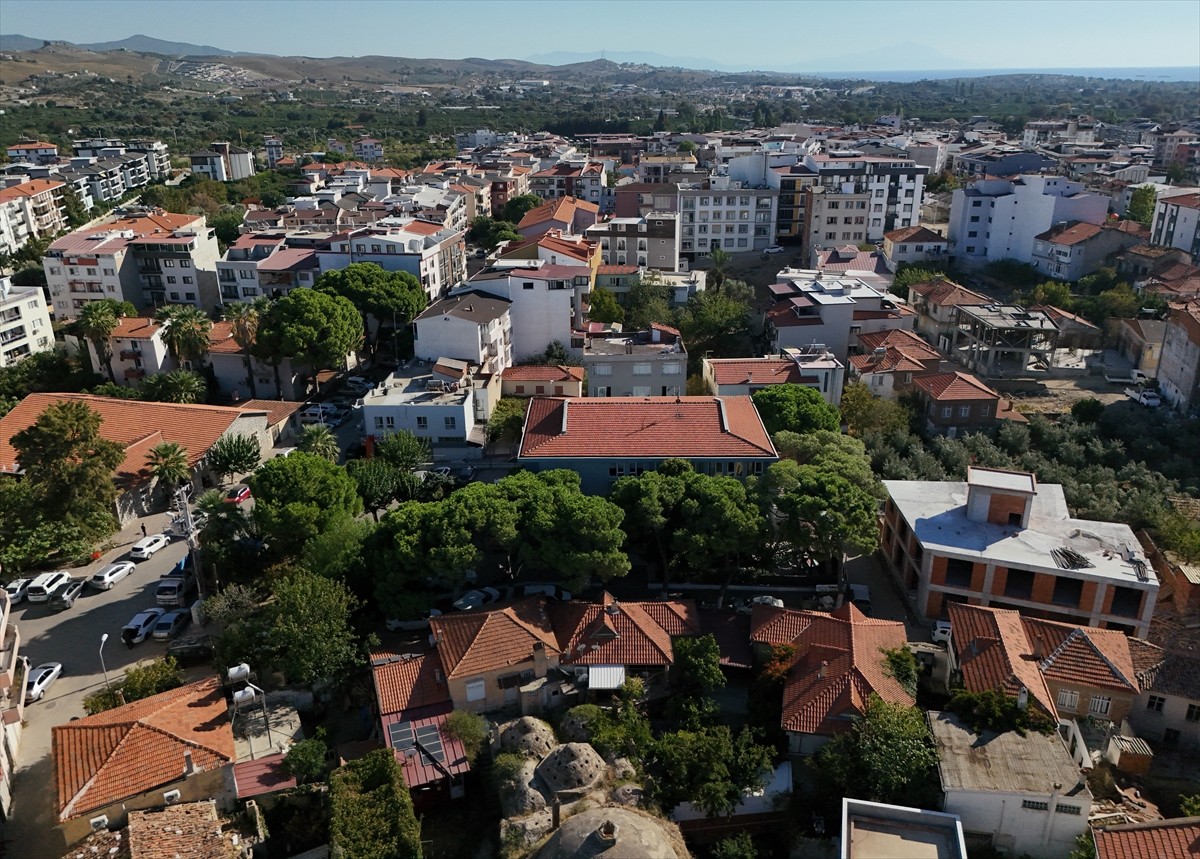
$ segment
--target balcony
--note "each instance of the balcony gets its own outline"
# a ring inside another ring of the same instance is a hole
[[[26,330],[24,326],[17,326],[19,327],[0,333],[0,345],[6,345],[25,338],[26,336]]]
[[[146,372],[144,368],[136,367],[128,368],[124,371],[124,377],[126,380],[137,379],[141,379],[146,376]]]
[[[122,360],[136,360],[142,358],[144,353],[139,349],[122,349],[119,353],[119,358]]]

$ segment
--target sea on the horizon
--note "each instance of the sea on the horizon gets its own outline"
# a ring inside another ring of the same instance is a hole
[[[826,71],[802,73],[840,79],[858,79],[893,82],[912,82],[920,80],[935,80],[992,76],[1038,74],[1075,76],[1108,79],[1134,80],[1152,82],[1200,82],[1200,67],[1194,66],[1176,67],[1082,68],[1054,68],[935,70],[872,71]]]

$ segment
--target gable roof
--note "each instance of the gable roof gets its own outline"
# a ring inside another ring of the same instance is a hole
[[[802,384],[816,379],[804,376],[796,361],[788,358],[731,358],[729,359],[706,359],[711,368],[714,381],[717,386],[751,384],[761,385],[776,384]]]
[[[974,305],[985,305],[993,303],[992,299],[964,287],[952,281],[941,278],[909,286],[910,292],[922,296],[930,305],[947,306]]]
[[[578,210],[596,215],[599,210],[599,205],[570,196],[565,196],[545,203],[526,212],[517,226],[518,231],[549,221],[560,221],[570,225]]]
[[[419,321],[448,316],[479,324],[486,324],[502,318],[510,309],[512,302],[504,298],[476,290],[467,291],[448,296],[430,305],[415,318]]]
[[[117,708],[52,727],[52,749],[59,818],[64,821],[182,778],[185,770],[185,752],[189,752],[196,768],[209,771],[232,762],[235,756],[234,740],[221,681],[215,676]]]
[[[576,601],[551,605],[549,609],[552,625],[557,635],[562,664],[600,665],[649,665],[670,666],[674,661],[671,639],[676,636],[699,634],[699,622],[694,603],[690,600],[661,602],[620,602],[605,592],[600,603]]]
[[[1157,859],[1193,859],[1200,854],[1200,816],[1180,818],[1096,828],[1092,830],[1096,851],[1096,859],[1146,859],[1151,856]]]
[[[833,735],[851,728],[851,717],[863,714],[872,692],[888,702],[912,706],[916,701],[887,670],[882,650],[904,647],[907,637],[903,623],[869,618],[850,602],[831,613],[803,611],[756,605],[751,613],[751,641],[772,645],[793,645],[797,653],[789,669],[783,695],[782,727],[789,732]]]
[[[999,394],[970,373],[955,372],[941,373],[914,378],[913,383],[916,388],[925,392],[935,401],[979,400],[984,399],[999,399]]]
[[[567,381],[582,381],[585,374],[584,367],[560,365],[519,365],[505,368],[501,373],[503,381],[544,381],[548,382]]]
[[[410,709],[446,703],[451,700],[442,669],[442,664],[439,652],[436,650],[416,656],[408,655],[398,656],[382,654],[372,656],[372,671],[380,714],[385,715]]]
[[[46,179],[35,179],[6,188],[0,189],[0,204],[23,198],[31,197],[63,187],[65,183]]]
[[[948,238],[921,225],[917,225],[891,231],[884,234],[884,238],[894,243],[916,242],[921,243],[948,243]]]
[[[545,600],[531,597],[498,609],[467,611],[431,618],[431,631],[448,679],[468,677],[530,661],[535,646],[539,644],[548,648],[557,648],[557,641],[551,629],[545,608]]]
[[[109,339],[151,339],[161,330],[162,326],[154,318],[136,317],[119,317],[116,325]]]
[[[749,396],[715,397],[687,396],[683,397],[535,398],[530,399],[518,458],[667,457],[732,457],[777,458],[776,451]]]
[[[1161,648],[1139,639],[1131,639],[1129,643],[1137,679],[1142,690],[1187,698],[1196,701],[1200,701],[1200,655],[1179,651],[1164,652]]]
[[[124,446],[126,456],[113,474],[118,483],[135,484],[149,477],[144,458],[151,448],[164,441],[179,443],[187,452],[189,468],[197,466],[214,442],[224,434],[239,417],[264,412],[255,408],[163,403],[70,393],[35,393],[29,395],[0,420],[0,472],[15,472],[18,467],[16,452],[10,441],[15,434],[32,425],[46,408],[55,403],[70,400],[82,401],[101,415],[100,436]]]
[[[1059,225],[1035,236],[1035,240],[1044,241],[1059,245],[1067,246],[1082,243],[1094,237],[1102,232],[1103,228],[1099,225],[1082,222],[1074,222],[1066,225]]]

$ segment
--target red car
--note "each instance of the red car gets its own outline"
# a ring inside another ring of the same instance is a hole
[[[242,483],[231,488],[225,495],[224,500],[227,503],[239,504],[251,497],[251,489]]]

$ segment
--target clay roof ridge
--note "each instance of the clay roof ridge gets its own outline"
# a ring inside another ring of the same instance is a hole
[[[1087,632],[1077,626],[1067,637],[1043,662],[1039,667],[1044,671],[1048,667],[1053,664],[1054,660],[1072,640],[1084,642],[1105,664],[1116,677],[1135,690],[1139,688],[1133,678],[1127,677],[1123,671],[1110,659]]]

